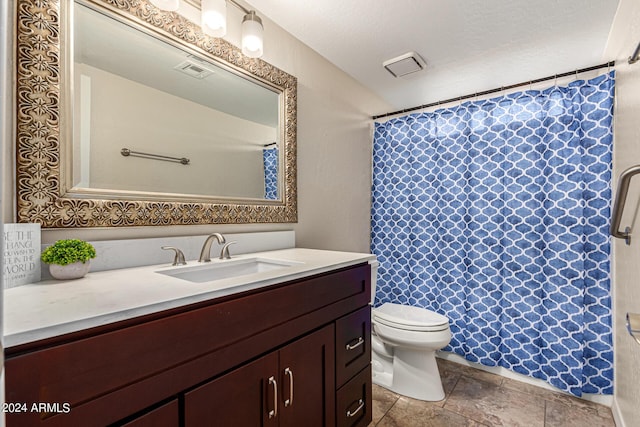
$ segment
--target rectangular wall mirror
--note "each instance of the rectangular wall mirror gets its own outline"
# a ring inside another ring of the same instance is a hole
[[[18,217],[22,222],[38,222],[48,228],[221,223],[296,222],[296,78],[260,60],[244,57],[238,48],[221,39],[206,37],[195,24],[176,14],[160,11],[147,2],[117,2],[106,0],[46,1],[38,2],[18,1]]]

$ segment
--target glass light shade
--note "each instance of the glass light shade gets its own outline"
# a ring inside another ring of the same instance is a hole
[[[226,0],[202,0],[201,5],[201,26],[204,33],[216,37],[223,37],[226,33]]]
[[[244,55],[253,58],[257,58],[263,55],[263,28],[261,20],[255,13],[255,11],[251,11],[249,14],[245,15],[242,25],[242,51]]]
[[[162,10],[169,11],[175,11],[178,9],[179,5],[179,0],[150,0],[150,3]]]

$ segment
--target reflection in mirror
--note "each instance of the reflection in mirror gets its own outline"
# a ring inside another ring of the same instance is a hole
[[[38,223],[45,228],[108,227],[208,224],[278,223],[297,222],[296,154],[297,124],[297,78],[260,59],[244,56],[240,49],[225,40],[204,35],[198,25],[175,13],[159,11],[147,0],[16,0],[16,200],[18,221]]]
[[[278,199],[278,178],[279,105],[280,97],[278,91],[234,73],[185,49],[166,42],[77,2],[74,11],[74,53],[73,76],[74,81],[73,188],[109,190],[257,199]]]

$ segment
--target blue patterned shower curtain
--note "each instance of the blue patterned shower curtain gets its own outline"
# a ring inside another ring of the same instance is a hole
[[[276,200],[278,197],[278,152],[277,145],[263,149],[263,159],[265,183],[265,193],[264,198],[270,200]]]
[[[380,262],[376,303],[393,302],[425,307],[449,317],[453,338],[447,350],[488,366],[500,366],[543,380],[578,397],[583,393],[613,394],[613,358],[611,320],[609,220],[610,216],[614,72],[588,81],[576,81],[565,87],[554,87],[541,91],[525,91],[483,101],[468,102],[452,108],[406,116],[376,124],[373,157],[372,250]]]

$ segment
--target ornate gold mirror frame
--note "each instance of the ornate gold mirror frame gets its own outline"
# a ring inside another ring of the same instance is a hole
[[[17,132],[16,136],[17,210],[18,222],[37,222],[46,228],[108,227],[242,223],[280,223],[297,222],[296,154],[297,122],[297,79],[260,59],[250,59],[241,54],[241,50],[222,39],[205,36],[196,25],[177,14],[160,11],[144,0],[91,0],[107,9],[198,50],[236,70],[280,89],[284,98],[281,125],[283,129],[282,196],[280,201],[240,200],[181,201],[135,200],[128,198],[81,197],[65,194],[65,163],[70,160],[61,137],[64,132],[64,98],[66,77],[64,71],[65,51],[69,45],[63,42],[68,38],[65,5],[74,0],[17,0],[17,100]]]

